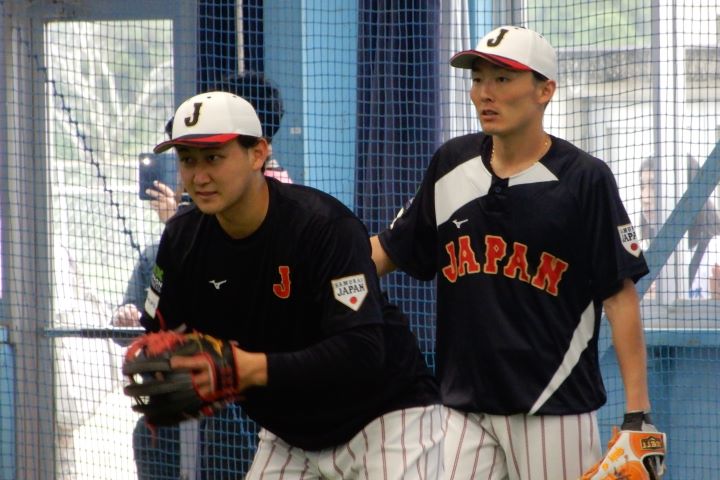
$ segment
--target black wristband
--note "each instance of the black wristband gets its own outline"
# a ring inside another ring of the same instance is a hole
[[[625,413],[622,424],[621,429],[626,430],[642,431],[643,424],[653,424],[649,412],[639,411],[633,411]]]

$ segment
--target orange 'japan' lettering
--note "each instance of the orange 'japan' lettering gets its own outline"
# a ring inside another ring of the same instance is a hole
[[[443,274],[449,282],[454,283],[457,279],[458,275],[457,268],[457,259],[455,251],[455,246],[453,242],[450,242],[445,245],[445,248],[450,258],[450,263],[441,270]]]
[[[498,274],[502,268],[502,274],[509,278],[515,278],[526,283],[530,282],[533,286],[554,296],[558,296],[558,286],[564,273],[568,268],[568,263],[546,252],[542,252],[536,274],[531,278],[531,268],[528,261],[528,245],[516,242],[512,244],[512,252],[508,255],[508,243],[501,236],[491,235],[485,235],[485,245],[484,264],[479,263],[469,235],[459,236],[457,242],[451,241],[444,245],[448,256],[448,262],[441,270],[442,275],[450,282],[454,283],[462,276],[484,272],[489,275]]]
[[[485,256],[485,261],[484,272],[490,274],[498,274],[498,262],[505,257],[507,246],[506,242],[501,237],[492,235],[486,235],[485,240],[486,249]]]
[[[516,242],[513,245],[513,251],[506,265],[503,270],[503,273],[510,278],[517,278],[524,282],[528,282],[530,278],[528,271],[528,264],[526,255],[527,253],[527,246]]]
[[[456,252],[455,242],[450,242],[445,245],[445,249],[449,256],[449,264],[442,268],[441,271],[447,280],[453,283],[460,277],[468,274],[479,273],[481,270],[481,264],[477,262],[475,253],[471,244],[470,237],[466,235],[458,238],[458,251]]]
[[[568,263],[565,262],[545,252],[541,254],[540,264],[535,275],[532,280],[531,284],[537,288],[545,290],[552,295],[557,296],[558,292],[557,286],[561,279],[563,273],[568,269]]]
[[[458,276],[462,276],[466,274],[479,273],[481,270],[481,265],[477,262],[475,254],[472,248],[469,236],[465,235],[458,238],[459,245],[458,266]]]

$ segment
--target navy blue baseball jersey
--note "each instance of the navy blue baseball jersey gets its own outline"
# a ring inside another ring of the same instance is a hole
[[[437,276],[437,370],[444,404],[457,409],[503,415],[519,413],[574,414],[598,409],[607,399],[598,364],[597,341],[603,300],[620,290],[623,279],[637,280],[648,271],[631,223],[619,197],[616,181],[607,165],[564,140],[553,137],[549,153],[525,171],[505,179],[495,176],[489,166],[492,138],[479,132],[448,141],[436,152],[411,206],[378,238],[394,264],[416,278],[429,280]]]
[[[361,222],[335,198],[314,189],[269,179],[269,210],[260,228],[247,238],[233,239],[224,232],[214,216],[206,215],[194,208],[168,221],[160,243],[142,323],[148,330],[185,328],[236,341],[243,350],[268,353],[268,386],[247,390],[242,406],[253,420],[290,444],[304,449],[317,450],[347,441],[373,419],[392,410],[439,403],[438,389],[403,315],[381,293],[370,251],[368,232]]]

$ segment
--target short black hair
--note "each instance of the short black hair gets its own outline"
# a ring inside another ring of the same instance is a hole
[[[218,82],[212,89],[228,92],[239,96],[251,103],[257,113],[266,139],[271,140],[278,130],[284,113],[284,109],[280,92],[276,85],[263,74],[255,71],[245,71],[240,73],[228,75]]]
[[[259,143],[260,139],[256,137],[244,135],[238,135],[237,141],[242,147],[247,149],[251,148],[255,146]]]
[[[533,78],[534,76],[535,80],[541,82],[549,80],[550,79],[546,76],[534,70],[532,70]]]

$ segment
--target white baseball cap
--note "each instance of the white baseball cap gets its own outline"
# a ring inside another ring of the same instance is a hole
[[[215,147],[230,141],[239,136],[262,137],[262,129],[257,113],[249,102],[239,96],[226,92],[214,91],[193,96],[182,103],[176,111],[173,122],[171,139],[157,145],[154,149],[154,153],[160,153],[174,146],[180,145],[192,147]]]
[[[478,43],[475,49],[458,52],[449,60],[453,67],[471,69],[476,58],[480,57],[508,69],[538,72],[549,79],[557,81],[557,57],[554,49],[544,37],[535,31],[521,27],[513,26],[501,26],[486,34]]]

